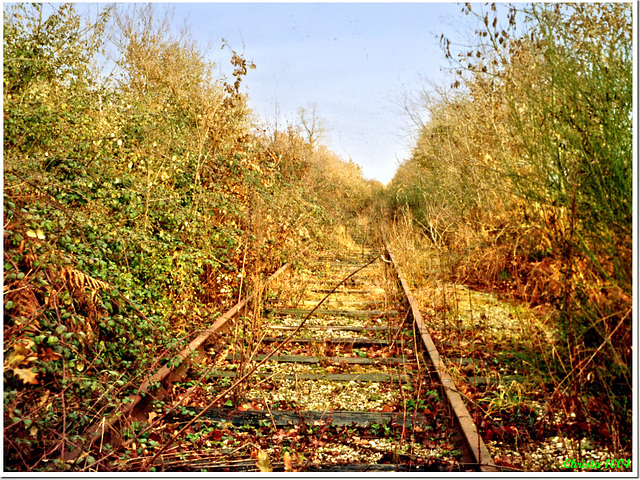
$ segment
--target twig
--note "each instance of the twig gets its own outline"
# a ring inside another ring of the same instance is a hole
[[[613,335],[624,322],[632,311],[633,310],[629,309],[622,318],[618,324],[614,329],[587,360],[584,360],[567,374],[564,378],[555,388],[553,392],[549,398],[551,399],[555,397],[561,386],[574,372],[578,367],[581,367],[576,376],[579,377],[587,366],[604,346],[608,343]],[[563,394],[570,387],[568,386],[563,388]],[[547,401],[547,411],[550,409],[549,404]]]
[[[206,413],[206,411],[213,407],[217,402],[243,382],[251,375],[262,365],[264,364],[288,342],[295,336],[310,317],[330,295],[334,293],[337,289],[351,277],[377,260],[380,255],[376,255],[373,259],[366,264],[356,270],[339,282],[307,315],[293,332],[281,342],[260,362],[252,368],[229,387],[211,401],[199,414],[195,416],[181,429],[173,435],[171,439],[162,446],[150,460],[143,465],[145,471],[147,467],[152,465],[156,458],[160,455],[185,431]]]

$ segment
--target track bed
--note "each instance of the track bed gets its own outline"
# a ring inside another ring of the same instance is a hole
[[[390,261],[379,253],[362,251],[357,255],[317,259],[308,270],[291,270],[277,278],[255,296],[253,302],[242,302],[227,318],[221,317],[181,353],[183,365],[167,364],[142,386],[122,422],[108,424],[120,432],[112,440],[129,453],[114,469],[128,471],[286,471],[309,472],[472,471],[483,467],[469,447],[470,434],[460,427],[470,423],[468,417],[461,421],[450,397],[451,384],[443,388],[443,374],[425,342],[424,325],[414,319],[420,313],[412,310]],[[94,432],[94,444],[112,441],[104,425]]]
[[[174,385],[173,398],[178,399],[189,391],[189,399],[176,411],[166,417],[164,432],[174,432],[196,415],[202,414],[187,430],[188,443],[181,441],[154,460],[156,468],[169,471],[237,471],[258,470],[258,456],[263,469],[305,471],[464,471],[460,460],[461,454],[453,441],[447,409],[441,397],[438,384],[416,347],[412,325],[397,302],[398,293],[381,258],[351,277],[332,293],[328,293],[348,275],[366,263],[361,255],[339,259],[320,259],[307,272],[294,272],[273,283],[266,292],[262,312],[253,312],[221,336],[227,348],[207,356],[190,374],[194,379],[206,369],[208,382],[194,388],[189,380]],[[293,333],[293,337],[236,389],[224,395],[212,407],[209,401],[261,361]],[[320,308],[311,314],[311,309],[329,294]],[[241,326],[252,325],[253,332],[241,331]],[[155,414],[162,415],[164,406],[159,405]],[[366,251],[364,258],[376,255]]]

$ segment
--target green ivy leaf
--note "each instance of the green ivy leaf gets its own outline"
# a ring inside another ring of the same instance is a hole
[[[27,236],[31,238],[36,238],[42,240],[46,238],[43,231],[40,229],[32,230],[34,229],[28,229],[26,233]]]

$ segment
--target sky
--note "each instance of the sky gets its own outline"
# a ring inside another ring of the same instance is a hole
[[[195,40],[203,47],[210,46],[207,56],[230,74],[229,52],[221,50],[222,40],[258,67],[249,71],[244,83],[250,106],[263,121],[282,125],[296,121],[296,112],[300,107],[311,109],[315,104],[317,114],[328,128],[324,143],[345,160],[351,159],[361,166],[365,178],[376,179],[385,184],[391,180],[400,161],[408,158],[412,144],[410,136],[412,127],[407,115],[403,113],[404,98],[427,87],[428,81],[444,84],[448,82],[441,71],[447,64],[438,42],[441,33],[451,36],[461,33],[452,26],[464,18],[459,4],[451,3],[172,3],[175,24],[187,23]]]

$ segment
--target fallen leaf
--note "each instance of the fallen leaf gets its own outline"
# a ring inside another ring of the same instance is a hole
[[[4,371],[12,369],[21,363],[26,359],[26,355],[17,345],[12,352],[8,354],[5,358],[4,363]]]
[[[5,357],[4,364],[4,370],[12,369],[24,362],[32,361],[37,358],[32,350],[35,344],[31,339],[22,339],[16,343],[12,351]]]
[[[41,360],[48,361],[53,361],[57,360],[62,357],[62,355],[58,353],[53,351],[52,348],[48,348],[44,351],[45,352],[40,354],[40,356]],[[76,365],[76,368],[83,364],[80,363]],[[81,371],[81,369],[78,370]]]
[[[269,457],[267,453],[261,450],[260,450],[257,455],[257,465],[260,471],[263,472],[271,472],[272,470],[272,466],[271,468]]]
[[[289,452],[284,452],[283,456],[283,460],[285,471],[293,471],[292,461],[291,456]]]
[[[37,377],[37,373],[30,368],[13,368],[12,370],[17,377],[21,379],[24,383],[29,384],[34,384],[34,385],[38,384]]]
[[[253,406],[249,403],[246,403],[236,408],[240,411],[246,411],[251,409],[252,407]]]
[[[42,407],[48,400],[50,395],[50,391],[48,390],[47,389],[40,399],[38,403],[38,407]]]
[[[458,389],[464,396],[469,397],[471,392],[471,391],[466,385],[462,384],[460,384],[458,388]]]
[[[485,434],[484,437],[485,442],[490,442],[492,439],[494,435],[494,433],[492,429],[488,429]]]

